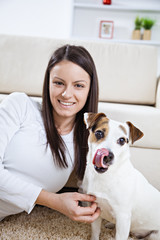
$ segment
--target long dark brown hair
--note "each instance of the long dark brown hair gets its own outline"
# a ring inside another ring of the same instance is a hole
[[[88,146],[87,142],[88,136],[88,131],[85,126],[83,119],[84,112],[92,112],[96,113],[98,106],[98,92],[99,94],[98,85],[98,81],[96,69],[94,62],[91,56],[87,50],[83,46],[68,45],[64,45],[56,50],[53,54],[50,59],[46,70],[43,88],[42,101],[42,113],[47,139],[47,146],[49,143],[53,157],[53,158],[57,165],[62,168],[67,168],[68,166],[65,154],[66,148],[65,143],[64,143],[55,126],[53,115],[53,108],[50,100],[49,89],[49,84],[50,72],[53,67],[58,63],[64,60],[70,61],[78,65],[82,68],[89,74],[90,78],[90,88],[85,106],[77,113],[74,128],[74,137],[75,159],[75,168],[78,178],[82,179],[84,174],[86,163],[86,157],[88,150]]]

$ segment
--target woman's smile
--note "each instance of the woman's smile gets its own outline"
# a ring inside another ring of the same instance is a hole
[[[58,101],[62,106],[67,107],[73,106],[75,103],[73,102],[66,102],[59,100]]]

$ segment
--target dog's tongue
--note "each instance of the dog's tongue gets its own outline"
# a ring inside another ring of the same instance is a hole
[[[107,149],[103,148],[99,149],[98,149],[95,154],[93,161],[93,163],[96,167],[101,168],[108,168],[108,166],[103,163],[103,160],[105,156],[106,158],[109,154],[109,151]]]

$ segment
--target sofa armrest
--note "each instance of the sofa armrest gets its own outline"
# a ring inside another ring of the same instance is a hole
[[[157,86],[156,99],[156,108],[160,109],[160,75],[157,80]]]
[[[160,76],[158,77],[157,86],[156,99],[156,108],[160,109]]]

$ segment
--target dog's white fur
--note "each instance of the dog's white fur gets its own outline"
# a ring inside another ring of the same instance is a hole
[[[101,210],[101,215],[92,225],[92,231],[91,240],[98,240],[100,234],[101,220],[105,219],[112,223],[114,223],[116,228],[116,233],[115,240],[128,240],[129,232],[133,232],[134,236],[150,240],[160,240],[160,192],[151,185],[139,171],[134,168],[130,160],[129,145],[127,142],[122,146],[117,143],[118,139],[123,137],[127,139],[128,138],[133,142],[135,141],[134,136],[134,132],[131,132],[131,128],[135,128],[132,124],[122,123],[108,119],[108,135],[103,139],[91,142],[91,135],[95,134],[96,128],[93,132],[94,119],[98,120],[98,114],[86,113],[84,118],[86,125],[90,132],[89,141],[88,139],[89,149],[87,159],[87,163],[84,178],[82,183],[82,187],[85,193],[91,194],[96,196],[96,200]],[[93,159],[96,151],[101,148],[105,148],[110,150],[114,155],[113,161],[106,172],[102,173],[98,173],[95,169],[93,163]],[[120,125],[126,129],[126,135],[124,132],[119,126]],[[106,117],[103,115],[101,119]],[[153,165],[154,163],[154,156],[153,158]],[[136,127],[135,129],[139,131]]]

